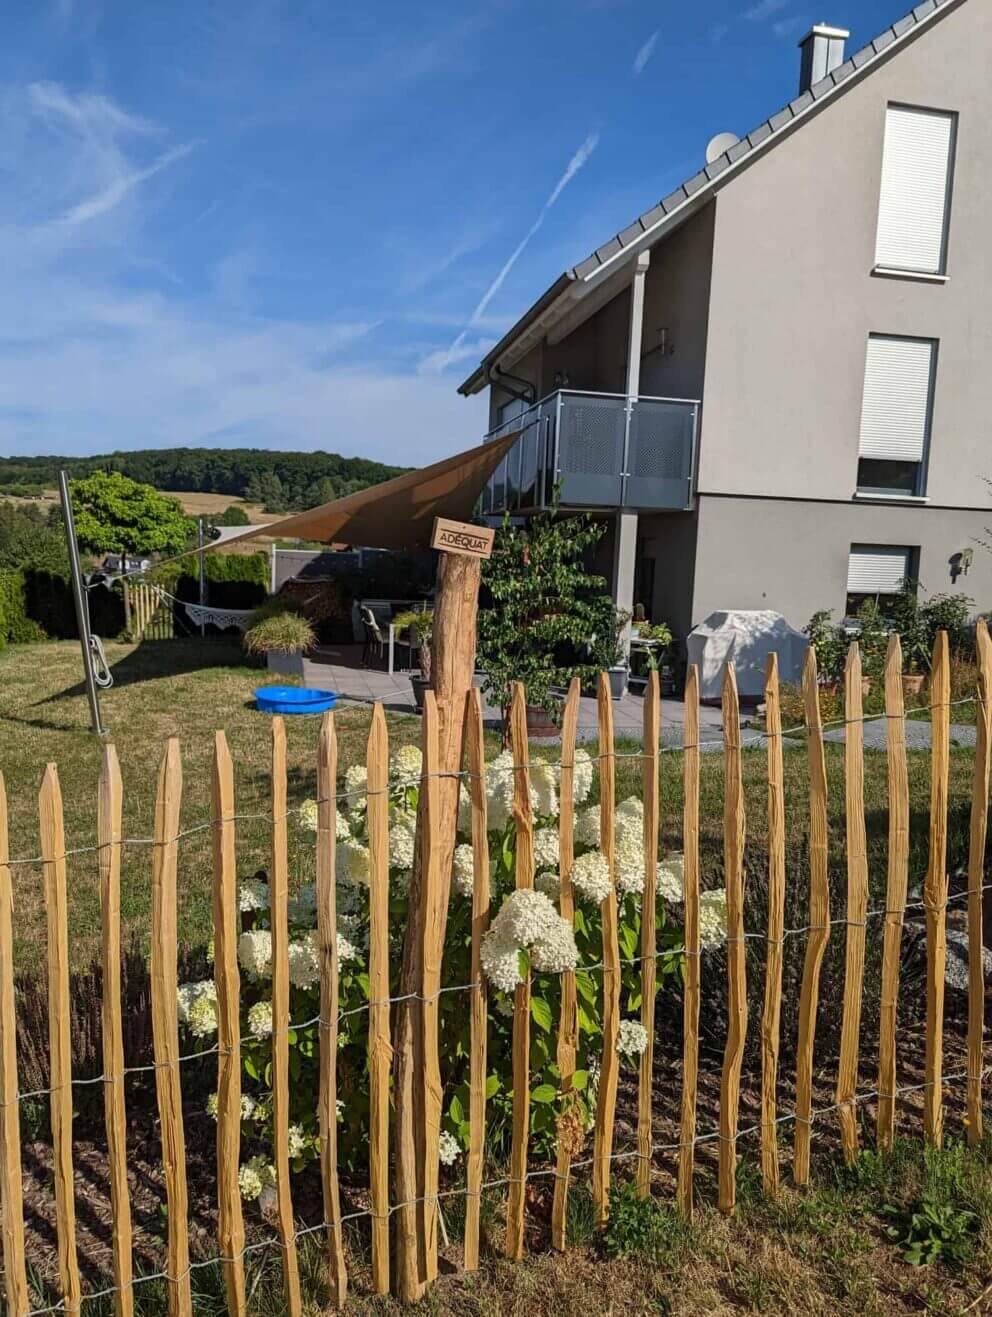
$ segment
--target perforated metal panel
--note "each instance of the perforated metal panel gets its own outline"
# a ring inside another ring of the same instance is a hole
[[[562,395],[558,449],[558,466],[564,504],[619,506],[621,495],[621,477],[626,417],[625,400],[611,397]]]
[[[638,399],[632,408],[628,446],[627,477],[624,494],[624,506],[643,508],[684,508],[690,505],[692,472],[697,410],[695,404],[646,399]]]

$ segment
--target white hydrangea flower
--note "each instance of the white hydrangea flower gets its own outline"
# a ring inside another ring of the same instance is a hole
[[[542,935],[535,939],[531,947],[530,956],[532,967],[539,972],[556,974],[576,969],[578,964],[578,952],[572,928],[568,922],[558,917],[554,924],[550,924]]]
[[[532,762],[530,773],[530,789],[532,808],[536,817],[556,816],[558,812],[558,798],[556,786],[556,771],[553,765],[540,761]]]
[[[644,1027],[637,1021],[630,1019],[623,1019],[620,1023],[616,1048],[620,1055],[630,1057],[639,1056],[645,1051],[648,1041],[647,1033]]]
[[[249,974],[259,978],[271,976],[272,943],[270,930],[258,929],[245,932],[240,935],[238,945],[238,958],[241,965]]]
[[[622,897],[632,894],[638,896],[643,893],[645,876],[643,849],[643,840],[639,827],[636,833],[630,829],[626,829],[617,836],[615,849],[616,871],[616,883],[618,894]]]
[[[486,782],[488,826],[489,831],[502,831],[511,817],[514,791],[513,757],[511,751],[503,751],[486,767]]]
[[[535,888],[546,895],[554,901],[558,900],[560,893],[560,883],[558,873],[553,870],[546,870],[537,874],[535,878]]]
[[[438,1154],[440,1163],[446,1166],[452,1166],[461,1154],[461,1147],[456,1137],[447,1130],[442,1130],[439,1136],[438,1145]]]
[[[463,781],[459,789],[459,799],[457,823],[457,831],[463,834],[470,834],[472,823],[472,807],[471,794]]]
[[[269,891],[267,883],[255,878],[241,880],[238,887],[238,903],[240,912],[250,912],[267,909],[269,904]]]
[[[417,745],[411,744],[398,748],[391,757],[390,766],[391,775],[405,785],[416,785],[422,776],[423,766],[423,758],[421,749]]]
[[[356,887],[369,885],[370,875],[370,860],[368,848],[357,841],[350,838],[338,843],[336,850],[336,876],[338,882]]]
[[[307,1138],[303,1129],[299,1124],[291,1124],[288,1129],[288,1155],[292,1159],[302,1156],[307,1146]]]
[[[215,1091],[208,1096],[205,1106],[206,1113],[215,1120],[218,1120],[219,1100],[218,1093]]]
[[[535,830],[533,841],[535,866],[538,869],[552,869],[557,867],[559,862],[559,835],[557,829],[550,827],[546,827]]]
[[[727,939],[727,898],[725,889],[715,889],[700,893],[699,904],[700,942],[702,947],[710,948],[721,945]]]
[[[484,972],[493,984],[502,991],[509,992],[520,982],[520,950],[530,950],[533,967],[543,972],[558,973],[577,966],[578,956],[572,928],[560,915],[546,894],[535,890],[516,890],[507,897],[482,943],[481,954]]]
[[[514,943],[495,937],[491,928],[482,940],[480,948],[480,957],[483,970],[490,982],[501,991],[511,993],[517,985],[523,981],[520,974],[519,963],[520,948]]]
[[[575,806],[584,803],[591,791],[593,779],[593,762],[587,750],[582,747],[577,747],[574,756],[573,783],[573,799]]]
[[[311,931],[304,939],[291,942],[288,948],[289,981],[295,986],[304,989],[311,987],[319,980],[319,960],[317,936],[316,931]]]
[[[340,964],[347,961],[360,961],[362,958],[360,951],[346,938],[339,931],[336,939],[338,963]]]
[[[338,841],[349,839],[351,835],[350,827],[347,815],[342,810],[338,809],[335,812],[335,836]]]
[[[194,1037],[204,1038],[216,1033],[218,1027],[216,986],[213,980],[205,980],[180,986],[177,993],[178,1013],[179,1022],[185,1025]]]
[[[600,806],[591,806],[578,812],[575,821],[575,839],[580,844],[589,847],[598,848],[600,844]]]
[[[264,1038],[270,1036],[273,1028],[272,1007],[270,1001],[262,1000],[252,1005],[249,1009],[247,1016],[248,1031],[253,1038]]]
[[[599,904],[609,896],[612,886],[608,859],[600,850],[588,852],[575,860],[571,875],[573,887],[580,898],[594,904]]]
[[[300,826],[308,831],[317,832],[319,812],[317,801],[313,799],[307,799],[299,807],[298,814]]]
[[[350,765],[345,774],[346,801],[349,809],[357,813],[365,813],[367,806],[367,795],[368,783],[366,766],[360,764]]]
[[[458,893],[462,896],[468,898],[472,897],[474,890],[474,856],[472,844],[462,843],[455,848],[452,867],[452,883]]]
[[[657,891],[663,899],[673,904],[681,902],[684,898],[684,863],[682,854],[676,854],[659,863],[657,871]]]
[[[513,1000],[505,996],[496,999],[495,1009],[498,1014],[505,1018],[512,1018],[514,1014],[514,1004]]]
[[[389,863],[392,868],[409,869],[413,867],[415,851],[415,834],[413,828],[407,827],[405,817],[402,821],[398,819],[391,825],[389,837]]]
[[[618,832],[627,829],[635,829],[643,835],[644,810],[643,801],[639,798],[634,796],[628,798],[619,804],[616,809],[616,828]]]
[[[256,1104],[255,1099],[248,1095],[243,1094],[241,1098],[240,1107],[240,1115],[242,1120],[251,1120],[255,1114],[256,1108]]]
[[[264,1189],[275,1186],[276,1178],[274,1166],[266,1161],[265,1156],[255,1156],[240,1167],[238,1179],[242,1197],[248,1201],[258,1200]]]

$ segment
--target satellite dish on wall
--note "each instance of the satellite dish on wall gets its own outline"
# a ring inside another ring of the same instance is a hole
[[[738,143],[739,139],[733,132],[726,132],[717,135],[711,139],[706,150],[706,165],[712,164],[730,149]]]

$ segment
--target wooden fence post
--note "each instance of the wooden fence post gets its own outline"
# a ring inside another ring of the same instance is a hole
[[[192,1317],[188,1232],[188,1200],[179,1052],[177,988],[177,859],[182,783],[182,772],[178,739],[169,738],[159,771],[156,800],[152,876],[151,953],[152,1024],[156,1090],[161,1132],[164,1177],[168,1210],[167,1279],[170,1317]]]
[[[505,1251],[507,1257],[518,1260],[523,1256],[529,1129],[530,1092],[529,1073],[531,976],[529,968],[524,981],[515,988],[512,1057],[513,1091],[513,1119]],[[510,714],[511,745],[514,764],[513,814],[516,831],[515,885],[517,890],[531,890],[534,884],[533,821],[530,793],[529,755],[524,687],[520,682],[513,684]]]
[[[576,980],[574,971],[567,971],[561,975],[561,1005],[556,1059],[559,1067],[562,1098],[552,1212],[552,1247],[562,1252],[566,1246],[566,1211],[572,1155],[571,1117],[574,1112],[575,1095],[573,1084],[578,1044]],[[564,706],[561,737],[561,764],[559,830],[559,913],[570,925],[574,925],[575,899],[572,877],[574,862],[574,776],[580,689],[580,679],[572,678]]]
[[[986,622],[983,618],[978,624],[976,635],[978,666],[977,740],[971,812],[968,883],[969,1010],[968,1037],[967,1140],[972,1147],[978,1145],[984,1136],[981,1098],[984,1057],[984,1023],[983,906],[990,781],[990,743],[992,732],[992,647]]]
[[[883,943],[879,1045],[879,1099],[877,1115],[876,1140],[880,1149],[888,1151],[894,1138],[896,1085],[896,1022],[899,985],[900,948],[908,884],[909,826],[909,794],[905,731],[904,697],[902,683],[902,653],[899,635],[890,636],[885,668],[885,693],[887,728],[888,799],[888,864]]]
[[[101,1013],[105,1122],[108,1145],[108,1167],[111,1197],[113,1274],[115,1287],[114,1304],[118,1317],[129,1317],[133,1310],[131,1239],[132,1231],[127,1175],[127,1153],[122,1022],[120,911],[120,882],[123,797],[121,775],[116,748],[110,743],[104,749],[98,792],[98,861],[100,877],[103,975]]]
[[[39,797],[39,813],[47,919],[47,938],[49,994],[50,1099],[59,1271],[65,1311],[71,1313],[80,1310],[81,1293],[75,1234],[75,1213],[72,1150],[73,1095],[72,1090],[65,841],[61,790],[56,764],[50,763],[46,768]]]
[[[768,840],[768,900],[765,987],[761,1028],[762,1044],[762,1108],[761,1153],[763,1182],[766,1193],[775,1193],[779,1186],[778,1131],[777,1126],[777,1094],[784,945],[785,855],[784,755],[783,751],[778,656],[773,652],[767,661],[765,687],[768,791],[767,798]]]
[[[214,962],[218,1026],[217,1156],[218,1241],[230,1317],[244,1317],[246,1304],[244,1260],[245,1232],[238,1179],[241,1136],[241,1078],[240,977],[237,958],[238,922],[234,779],[232,763],[224,731],[215,732],[212,771],[212,825]]]
[[[441,873],[445,844],[442,836],[440,726],[438,705],[433,691],[426,691],[423,712],[423,793],[425,802],[421,832],[423,885],[422,892],[424,918],[422,953],[422,1026],[421,1046],[423,1119],[421,1153],[422,1199],[419,1218],[425,1282],[429,1285],[436,1279],[438,1271],[438,1215],[439,1145],[443,1098],[441,1084],[439,1048],[439,997],[442,975],[443,935],[447,912],[447,885]],[[457,772],[459,765],[456,759],[453,771]]]
[[[335,1307],[343,1309],[347,1290],[347,1274],[343,1247],[338,1168],[337,1117],[337,1063],[339,996],[335,872],[336,836],[337,743],[333,712],[328,711],[322,718],[318,750],[317,775],[318,821],[316,856],[317,884],[317,921],[320,964],[319,1088],[318,1103],[324,1217],[327,1222],[329,1281]]]
[[[934,1147],[941,1147],[943,1136],[942,1059],[946,950],[947,854],[947,814],[949,783],[950,665],[947,633],[939,632],[935,640],[931,678],[931,711],[932,761],[929,862],[924,888],[927,940],[927,998],[924,1105],[925,1140]]]
[[[802,980],[797,1051],[796,1118],[794,1157],[794,1180],[797,1185],[805,1185],[809,1179],[812,1109],[812,1083],[816,1022],[821,968],[830,933],[828,858],[827,781],[815,649],[808,649],[803,675],[803,693],[806,716],[810,785],[810,867],[809,932]]]
[[[647,1037],[646,1047],[640,1058],[638,1098],[638,1156],[637,1179],[639,1197],[646,1198],[650,1195],[653,1153],[652,1107],[656,985],[657,981],[657,864],[659,841],[659,793],[660,685],[657,671],[651,671],[644,695],[642,755],[644,814],[644,889],[641,907],[641,1022]]]
[[[603,949],[603,1048],[594,1134],[592,1192],[596,1225],[602,1229],[608,1222],[610,1182],[619,1068],[618,1044],[620,1017],[621,974],[616,883],[615,810],[615,750],[612,700],[608,674],[601,672],[597,692],[598,724],[600,764],[600,846],[607,858],[610,876],[610,892],[600,905]]]
[[[0,772],[0,1208],[6,1300],[9,1317],[24,1317],[31,1307],[26,1270],[21,1167],[12,927],[13,897],[10,866],[7,800],[4,779]]]
[[[700,987],[699,816],[700,774],[699,709],[699,673],[697,665],[689,665],[684,698],[684,811],[683,840],[685,940],[686,965],[683,1016],[683,1076],[677,1197],[680,1209],[687,1221],[693,1217],[693,1188],[698,1066]]]
[[[277,716],[272,721],[271,800],[271,869],[269,881],[272,964],[272,1099],[277,1228],[282,1249],[287,1311],[291,1317],[300,1317],[302,1305],[289,1168],[289,1028],[288,833],[286,739],[283,719]]]
[[[389,851],[388,736],[382,703],[375,702],[367,746],[367,818],[370,866],[369,921],[369,1031],[368,1035],[370,1188],[372,1208],[372,1267],[374,1292],[381,1295],[389,1293],[389,1082],[391,1059],[389,1024]]]
[[[864,795],[862,667],[859,648],[856,642],[850,646],[845,673],[845,764],[847,879],[847,922],[845,956],[845,980],[839,1069],[835,1099],[838,1109],[844,1159],[849,1166],[857,1159],[858,1139],[855,1105],[857,1086],[865,952],[868,891],[868,871]]]
[[[729,662],[725,667],[723,686],[723,716],[725,783],[724,804],[724,860],[727,900],[728,1025],[721,1082],[719,1163],[719,1207],[725,1213],[733,1212],[736,1201],[736,1144],[740,1095],[740,1081],[748,1018],[746,983],[746,949],[744,937],[744,857],[745,823],[742,777],[739,700],[734,665]]]
[[[474,687],[466,695],[465,732],[468,760],[469,791],[471,802],[473,862],[473,892],[471,962],[472,989],[470,1027],[469,1121],[470,1130],[467,1162],[464,1249],[464,1265],[466,1272],[478,1269],[481,1202],[484,1162],[487,1064],[487,985],[481,962],[481,942],[489,926],[491,897],[488,836],[484,729],[480,691]]]

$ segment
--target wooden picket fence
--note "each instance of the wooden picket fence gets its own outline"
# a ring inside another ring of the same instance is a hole
[[[436,1278],[441,1106],[437,1004],[442,985],[441,947],[449,883],[441,862],[454,843],[438,827],[438,708],[431,692],[425,700],[418,842],[427,931],[419,962],[418,1154],[423,1191],[415,1201],[390,1201],[390,1139],[403,1120],[391,1084],[388,737],[382,706],[374,709],[367,751],[370,907],[368,1032],[370,1200],[370,1222],[373,1289],[388,1293],[398,1250],[417,1248],[425,1284]],[[51,1130],[60,1304],[32,1309],[25,1250],[12,944],[12,886],[5,791],[0,775],[0,1195],[7,1304],[12,1317],[51,1311],[78,1312],[84,1299],[76,1243],[67,910],[67,852],[58,769],[48,765],[39,792],[39,823],[47,918]],[[868,891],[863,783],[862,679],[858,647],[852,646],[845,680],[847,879],[845,992],[835,1111],[847,1161],[858,1155],[857,1102],[877,1098],[877,1143],[887,1149],[893,1140],[898,1084],[895,1046],[901,935],[907,899],[909,796],[900,646],[892,638],[885,674],[889,831],[878,1073],[859,1097],[859,1055]],[[768,867],[767,951],[761,1035],[761,1168],[768,1192],[779,1186],[779,1126],[794,1118],[793,1180],[808,1182],[814,1113],[812,1101],[820,973],[831,925],[827,863],[827,781],[816,660],[811,650],[802,677],[809,776],[810,892],[804,969],[800,999],[795,1112],[782,1118],[777,1108],[786,884],[783,733],[777,662],[769,660],[766,683]],[[151,981],[154,1066],[168,1222],[164,1278],[172,1315],[192,1313],[191,1264],[177,995],[177,889],[183,784],[178,741],[170,739],[159,767],[152,852]],[[215,733],[212,781],[214,967],[217,995],[217,1244],[231,1317],[246,1312],[245,1228],[238,1182],[241,1132],[241,1084],[234,771],[224,732]],[[116,751],[105,747],[98,799],[98,851],[103,927],[103,1073],[116,1313],[130,1317],[139,1278],[133,1271],[122,1031],[120,903],[123,789]],[[338,1013],[335,853],[338,758],[333,714],[321,726],[317,757],[318,825],[316,845],[320,1002],[318,1103],[324,1219],[315,1229],[326,1234],[332,1295],[340,1308],[347,1291],[336,1125]],[[727,896],[727,1025],[719,1108],[719,1206],[729,1213],[735,1206],[742,1063],[748,1022],[744,911],[744,802],[738,690],[732,665],[723,684],[724,854]],[[633,1160],[639,1194],[652,1193],[656,944],[654,918],[644,918],[639,963],[647,1046],[639,1066],[636,1153],[614,1154],[621,969],[616,889],[603,901],[603,1045],[590,1178],[597,1224],[608,1220],[611,1181],[619,1155]],[[271,855],[273,1151],[277,1183],[276,1216],[288,1314],[303,1309],[289,1163],[289,883],[286,737],[277,717],[271,737]],[[474,870],[470,1000],[470,1139],[466,1164],[464,1266],[478,1267],[485,1168],[487,997],[479,950],[491,916],[483,723],[479,692],[466,696],[463,777],[470,792]],[[937,640],[931,679],[932,788],[926,885],[927,981],[924,1136],[934,1146],[943,1140],[943,1032],[950,699],[949,644]],[[693,1213],[699,1059],[700,971],[700,752],[698,672],[690,668],[685,694],[684,761],[685,1036],[676,1201],[687,1218]],[[992,645],[983,623],[977,633],[979,691],[968,875],[969,952],[967,1138],[982,1138],[982,1079],[985,1072],[982,913],[989,790]],[[530,975],[515,992],[512,1052],[513,1122],[507,1188],[505,1254],[523,1256],[528,1179],[553,1175],[552,1246],[566,1248],[566,1202],[574,1172],[568,1142],[562,1138],[552,1171],[529,1161]],[[660,699],[655,673],[644,697],[644,912],[655,910],[660,802]],[[516,686],[510,716],[518,888],[534,886],[534,851],[524,690]],[[569,920],[575,911],[573,777],[580,689],[574,681],[565,703],[561,738],[560,911]],[[610,687],[604,674],[598,688],[601,846],[615,872],[615,755]],[[568,1111],[578,1048],[576,975],[563,974],[557,1047],[562,1111]]]

